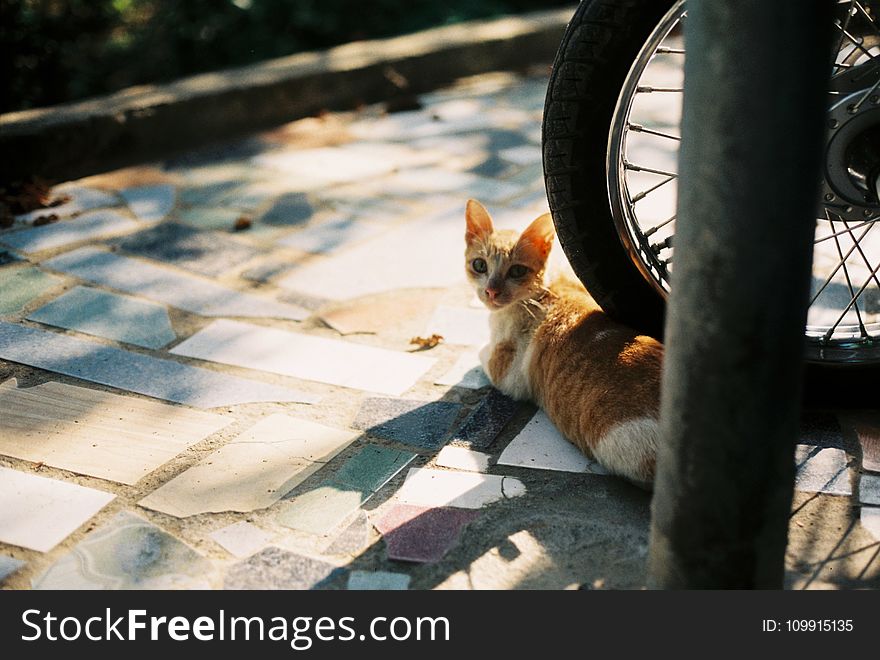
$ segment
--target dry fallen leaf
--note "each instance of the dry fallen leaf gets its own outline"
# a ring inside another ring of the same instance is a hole
[[[33,226],[40,226],[49,224],[59,221],[59,216],[53,213],[48,215],[41,215],[34,219]]]
[[[240,216],[235,222],[233,228],[236,231],[240,231],[248,229],[252,226],[252,220],[245,216]]]
[[[443,341],[444,338],[440,335],[436,334],[432,334],[431,336],[426,338],[420,337],[413,337],[409,343],[417,346],[417,350],[425,350],[433,348]]]

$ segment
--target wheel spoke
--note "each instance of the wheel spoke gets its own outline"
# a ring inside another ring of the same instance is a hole
[[[636,89],[636,93],[682,93],[684,88],[676,87],[665,87],[643,86],[638,86]]]
[[[677,178],[673,176],[670,176],[665,179],[651,187],[638,193],[631,199],[631,203],[634,204],[645,198],[648,195],[664,185]]]
[[[847,230],[842,231],[830,234],[814,240],[814,245],[818,244],[825,241],[841,235],[845,233],[851,233],[852,230],[858,229],[865,226],[873,224],[878,221],[872,219],[860,223],[851,227],[847,226]]]
[[[872,268],[871,264],[861,247],[860,243],[856,241],[855,237],[852,232],[853,231],[848,231],[851,238],[854,242],[861,257],[865,265],[870,272]],[[880,279],[874,274],[874,279],[879,291],[880,289]],[[848,224],[846,220],[842,220],[845,227],[849,230]]]
[[[857,244],[870,232],[874,225],[872,225],[866,228],[854,245],[850,248],[845,257],[842,257],[840,261],[810,301],[809,306],[812,306],[840,269],[843,265],[845,261],[855,250]]]
[[[649,237],[665,226],[672,222],[676,219],[676,215],[672,215],[671,217],[657,225],[647,230],[643,235],[647,238]]]
[[[841,25],[838,20],[834,24],[853,45],[871,60],[876,59],[868,50],[864,48],[862,42],[857,39],[852,35]]]
[[[864,7],[861,2],[855,1],[855,5],[857,10],[862,14],[869,23],[877,35],[880,36],[880,27],[878,27],[873,17],[868,13]]]
[[[661,54],[685,54],[685,50],[681,49],[665,47],[659,47],[656,51],[656,53]]]
[[[853,288],[851,279],[843,254],[839,238],[835,237],[835,242],[838,254],[843,264],[844,274],[851,297],[855,298],[855,292]],[[866,338],[868,335],[863,322],[858,304],[854,304],[861,336]],[[826,209],[825,214],[831,226],[832,230],[834,230],[834,222]]]
[[[632,131],[635,132],[643,133],[678,141],[682,140],[679,136],[654,130],[655,129],[649,129],[639,124],[632,123],[628,123],[627,128]]]
[[[677,173],[641,166],[629,162],[625,160],[624,165],[625,169],[638,172],[646,172],[666,176],[672,178],[677,178]]]
[[[853,113],[857,112],[861,106],[880,86],[880,79],[879,77],[876,83],[865,93],[853,107],[852,110]]]
[[[851,307],[856,303],[858,299],[867,288],[872,278],[876,276],[878,271],[880,271],[880,261],[874,269],[864,283],[852,298],[836,321],[828,330],[823,337],[823,340],[828,341],[832,336],[834,331],[843,319]]]

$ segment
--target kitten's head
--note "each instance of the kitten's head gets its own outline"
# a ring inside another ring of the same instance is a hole
[[[554,229],[550,214],[544,214],[533,221],[521,235],[511,230],[495,231],[488,211],[476,200],[468,200],[466,209],[465,260],[466,273],[480,300],[491,310],[495,311],[522,300],[538,298],[544,290],[544,272],[554,236]]]

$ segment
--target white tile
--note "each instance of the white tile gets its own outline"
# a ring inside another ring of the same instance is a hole
[[[822,448],[810,445],[797,445],[795,460],[797,467],[795,482],[795,489],[806,492],[819,492],[838,495],[852,495],[852,470],[847,467],[847,457],[843,450],[836,448]]]
[[[316,471],[355,439],[359,433],[329,427],[279,414],[266,418],[141,500],[140,506],[178,517],[185,517],[201,513],[229,511],[247,512],[270,506]]]
[[[405,574],[382,571],[367,571],[355,570],[350,573],[347,586],[347,590],[407,590],[411,581],[411,577]]]
[[[435,333],[441,335],[446,343],[473,346],[479,348],[487,344],[490,339],[489,318],[490,312],[486,309],[478,309],[467,307],[454,307],[441,305],[436,309],[425,330],[425,336],[430,336]]]
[[[518,479],[506,476],[427,469],[411,468],[408,473],[405,482],[396,496],[403,503],[432,507],[447,506],[476,509],[500,500],[520,496],[526,493],[525,485]]]
[[[404,224],[387,233],[340,252],[331,258],[313,261],[292,271],[278,282],[278,286],[319,298],[334,300],[344,300],[397,289],[442,288],[464,281],[464,205],[462,204]]]
[[[162,359],[56,333],[0,321],[0,358],[165,400],[202,408],[208,408],[263,401],[317,403],[321,398],[304,392],[190,366],[176,361]]]
[[[297,306],[280,303],[255,295],[240,292],[217,284],[209,280],[141,260],[121,256],[92,247],[86,247],[56,257],[42,263],[44,267],[66,273],[90,282],[148,298],[181,309],[205,316],[261,317],[301,320],[309,316],[309,312]]]
[[[469,351],[459,357],[453,366],[443,376],[436,380],[434,384],[463,387],[470,389],[479,389],[491,384],[481,365],[477,351]]]
[[[3,555],[0,555],[0,586],[6,578],[20,569],[25,563],[24,561]]]
[[[18,222],[30,224],[38,217],[54,214],[62,218],[93,209],[118,206],[121,202],[115,195],[101,190],[73,185],[63,185],[53,189],[50,199],[56,199],[62,197],[69,197],[68,201],[63,204],[54,207],[38,209],[15,217]]]
[[[880,541],[880,508],[861,506],[860,521],[862,526],[878,541]]]
[[[100,210],[81,215],[75,218],[60,221],[55,223],[27,229],[3,235],[0,242],[26,253],[30,253],[57,248],[81,241],[127,232],[142,228],[137,222],[114,210]]]
[[[97,513],[114,498],[113,494],[60,481],[0,467],[0,525],[0,541],[42,552],[49,551]]]
[[[540,163],[542,159],[541,148],[536,145],[524,145],[505,149],[498,152],[500,157],[512,163],[519,165],[529,165],[535,163]]]
[[[439,466],[473,472],[485,472],[488,470],[491,457],[487,454],[461,447],[451,446],[452,445],[443,447],[437,456],[436,463]]]
[[[406,148],[398,145],[376,144],[369,149],[354,145],[291,150],[264,154],[254,158],[253,162],[258,166],[278,170],[295,179],[301,179],[321,185],[339,184],[374,178],[390,173],[406,161]]]
[[[248,557],[261,550],[272,542],[274,535],[246,521],[240,521],[212,532],[209,537],[234,556],[240,558]]]
[[[581,473],[609,474],[599,463],[588,458],[562,435],[549,419],[544,412],[539,410],[503,451],[498,461],[498,465],[508,465],[512,466]]]
[[[134,215],[141,221],[158,221],[164,219],[173,208],[175,203],[175,187],[165,184],[127,188],[119,192]]]
[[[383,231],[383,227],[374,224],[345,217],[337,217],[296,231],[277,241],[278,245],[295,248],[306,252],[327,254],[335,252],[368,239]]]
[[[230,418],[157,402],[59,383],[50,382],[27,388],[17,388],[15,378],[0,385],[0,453],[4,455],[127,484],[133,484],[190,446],[229,424]]]
[[[218,320],[174,348],[171,353],[341,386],[398,396],[411,387],[437,361],[432,358],[357,344],[349,342],[267,328],[235,321]]]

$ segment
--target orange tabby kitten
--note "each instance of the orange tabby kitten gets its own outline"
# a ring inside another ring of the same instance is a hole
[[[491,340],[481,353],[482,364],[494,387],[515,399],[530,400],[542,408],[564,436],[607,469],[642,486],[650,487],[654,477],[658,427],[659,395],[663,349],[661,344],[609,319],[581,284],[561,279],[546,287],[544,283],[546,264],[555,234],[550,213],[537,217],[521,235],[509,230],[495,231],[489,214],[479,202],[469,199],[466,210],[466,272],[481,301],[490,309]]]

